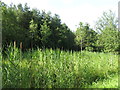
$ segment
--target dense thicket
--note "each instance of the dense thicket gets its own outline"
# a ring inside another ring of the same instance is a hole
[[[22,43],[23,49],[34,48],[38,47],[41,48],[57,48],[71,50],[81,50],[96,51],[111,52],[115,52],[120,50],[120,48],[119,41],[120,43],[119,36],[119,32],[117,28],[117,20],[114,14],[112,11],[106,12],[104,12],[102,17],[98,19],[98,20],[96,23],[96,28],[94,31],[92,28],[91,29],[89,24],[85,24],[81,22],[76,30],[76,32],[72,32],[69,28],[65,23],[61,23],[61,21],[60,17],[56,14],[52,16],[51,12],[40,11],[36,9],[31,9],[29,8],[26,3],[23,7],[22,4],[17,5],[17,6],[12,4],[9,6],[2,2],[0,2],[0,3],[2,7],[2,44],[4,48],[12,42],[16,41],[17,45],[18,48],[20,44],[21,41]]]
[[[22,42],[24,48],[34,48],[36,47],[55,48],[72,49],[74,46],[74,38],[75,38],[74,34],[73,34],[65,23],[63,24],[62,25],[61,20],[57,14],[56,13],[53,17],[50,12],[46,13],[45,11],[40,11],[36,9],[29,10],[31,9],[29,8],[26,3],[23,7],[22,4],[20,4],[16,6],[11,4],[12,5],[8,6],[3,3],[2,4],[2,14],[3,32],[2,31],[3,37],[3,45],[7,45],[11,43],[9,42],[13,42],[15,41],[17,42],[17,46],[19,46],[20,42]]]

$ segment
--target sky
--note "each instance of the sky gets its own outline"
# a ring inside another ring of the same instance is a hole
[[[26,2],[30,8],[36,8],[40,10],[45,10],[46,12],[50,11],[53,15],[56,14],[58,14],[59,15],[62,22],[62,23],[66,23],[69,28],[73,31],[75,31],[79,24],[79,22],[83,22],[86,23],[86,22],[90,24],[91,28],[94,28],[95,24],[95,23],[98,19],[98,17],[101,17],[104,11],[107,11],[112,10],[116,15],[117,18],[118,14],[118,4],[119,0],[0,0],[3,1],[5,4],[10,5],[12,3],[16,5],[20,3],[22,3],[24,5]]]

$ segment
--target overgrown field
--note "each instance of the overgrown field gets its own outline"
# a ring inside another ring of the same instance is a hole
[[[110,53],[98,53],[85,51],[79,52],[68,51],[64,51],[57,49],[56,50],[48,49],[43,50],[39,49],[25,52],[26,53],[22,53],[19,49],[11,47],[10,47],[6,53],[7,56],[3,56],[2,59],[2,66],[3,78],[2,76],[3,82],[3,88],[9,87],[26,88],[34,87],[37,88],[83,88],[87,86],[90,87],[92,87],[88,85],[91,85],[95,82],[100,81],[111,78],[118,73],[118,56],[114,54]],[[99,88],[99,86],[94,86],[97,88]],[[117,86],[113,87],[116,88],[117,88]]]

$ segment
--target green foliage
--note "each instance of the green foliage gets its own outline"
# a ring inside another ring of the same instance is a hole
[[[49,41],[51,40],[49,40],[52,33],[49,26],[48,26],[46,21],[45,20],[42,26],[41,24],[41,33],[42,39],[41,37],[42,45],[46,47],[52,46],[50,45],[49,44],[53,43]]]
[[[118,56],[111,53],[105,53],[107,54],[101,53],[96,53],[85,51],[79,52],[67,51],[63,51],[59,49],[54,50],[50,49],[43,49],[45,50],[40,49],[29,51],[22,54],[21,55],[18,49],[10,47],[10,49],[8,49],[8,57],[4,57],[3,62],[2,60],[3,79],[2,77],[3,84],[3,88],[15,88],[13,87],[22,88],[28,88],[32,87],[41,88],[78,88],[85,87],[85,85],[91,84],[96,81],[109,78],[111,74],[117,74],[118,72]],[[17,57],[21,57],[21,58],[17,58]]]
[[[112,29],[108,27],[107,26],[104,30],[103,32],[102,30],[102,34],[99,35],[99,45],[103,46],[103,51],[106,52],[113,52],[117,51],[119,45],[118,40],[119,42],[118,35],[118,31],[114,29]]]
[[[40,11],[36,9],[32,9],[32,11],[25,3],[24,7],[22,4],[18,4],[17,6],[12,4],[9,6],[8,6],[2,2],[1,1],[2,11],[2,36],[3,46],[6,47],[12,42],[12,44],[15,40],[17,42],[17,46],[18,48],[21,41],[23,44],[23,49],[34,48],[40,47],[41,48],[57,48],[71,50],[81,50],[94,51],[101,52],[99,51],[108,52],[119,52],[120,48],[119,42],[120,42],[119,36],[120,31],[118,31],[117,26],[118,21],[115,16],[115,15],[112,11],[106,12],[103,13],[103,16],[100,17],[96,23],[96,30],[93,30],[90,26],[89,24],[80,22],[79,26],[74,34],[65,23],[61,23],[61,19],[60,19],[59,15],[56,14],[52,16],[51,13],[51,12]]]
[[[40,11],[36,9],[31,9],[26,5],[18,4],[17,6],[12,4],[8,6],[4,3],[0,1],[0,3],[2,10],[2,32],[3,58],[0,52],[0,59],[3,59],[2,64],[3,78],[3,88],[16,88],[14,87],[22,88],[20,87],[27,88],[35,87],[38,88],[77,88],[86,87],[92,84],[94,88],[102,82],[95,84],[99,80],[110,78],[111,73],[113,75],[118,73],[118,55],[106,52],[118,52],[120,49],[119,41],[120,42],[119,36],[120,32],[117,28],[117,19],[112,11],[104,12],[102,17],[96,22],[96,31],[90,28],[89,24],[85,24],[81,22],[75,33],[73,33],[65,23],[61,23],[60,17],[56,14],[52,16],[50,12]],[[107,53],[96,53],[93,51],[102,51]],[[12,48],[11,41],[13,45],[14,40],[17,43]],[[22,48],[19,48],[20,42],[23,42]],[[27,51],[23,53],[21,49],[27,49]],[[81,52],[75,52],[71,50],[81,50]],[[115,88],[117,82],[113,80]],[[68,50],[70,51],[64,51],[60,49]],[[106,84],[110,81],[105,81]],[[30,47],[33,50],[29,50]],[[87,52],[91,50],[93,52]],[[103,87],[108,87],[107,85]],[[35,48],[39,48],[35,50]]]
[[[118,38],[119,32],[117,26],[117,19],[115,17],[114,13],[111,11],[107,12],[109,13],[105,12],[104,12],[102,17],[97,21],[96,28],[99,32],[97,43],[98,48],[99,47],[103,47],[100,49],[105,52],[114,52],[118,51],[119,47],[119,43],[120,39]]]
[[[89,28],[91,27],[87,24],[83,25],[82,21],[81,23],[80,21],[79,28],[78,26],[75,36],[76,34],[76,43],[79,47],[81,50],[87,49],[85,50],[95,51],[95,43],[97,39],[96,35],[98,34],[93,30]],[[89,48],[89,49],[88,50],[88,48]],[[91,48],[91,49],[90,50],[90,48]]]
[[[110,10],[107,12],[103,12],[103,14],[99,19],[98,17],[98,21],[97,21],[95,26],[97,31],[100,33],[101,32],[107,27],[113,28],[117,28],[118,20],[116,17],[115,13],[114,13]]]
[[[45,11],[40,12],[39,10],[35,9],[30,10],[26,3],[23,7],[22,4],[18,4],[16,7],[16,5],[12,5],[8,6],[3,4],[2,8],[3,18],[2,20],[3,24],[3,46],[7,46],[8,45],[12,42],[15,41],[17,42],[17,45],[18,47],[21,41],[23,43],[23,47],[24,49],[40,47],[51,48],[59,48],[68,49],[72,49],[74,45],[74,35],[67,26],[66,24],[62,24],[61,21],[60,17],[56,14],[53,16],[51,16],[51,12],[46,13]],[[69,46],[66,45],[70,44],[69,45]]]
[[[109,75],[111,76],[107,79],[101,80],[97,82],[93,82],[92,85],[88,85],[88,87],[86,84],[86,88],[118,88],[118,75]]]

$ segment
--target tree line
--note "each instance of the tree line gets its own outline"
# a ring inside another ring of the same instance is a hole
[[[95,30],[92,29],[88,23],[86,23],[80,22],[75,32],[72,32],[68,26],[64,23],[61,22],[60,16],[56,14],[52,15],[51,12],[39,11],[41,10],[35,9],[30,9],[30,7],[26,4],[24,5],[20,4],[16,5],[12,4],[8,6],[4,2],[0,2],[2,10],[2,43],[3,47],[7,47],[9,44],[14,42],[15,40],[16,42],[16,46],[19,47],[21,41],[23,45],[23,49],[36,48],[52,48],[54,49],[59,48],[65,50],[84,50],[100,52],[118,52],[120,49],[119,41],[120,43],[119,35],[119,31],[117,25],[118,22],[117,19],[112,11],[106,12],[103,13],[103,16],[96,21],[96,26]]]

